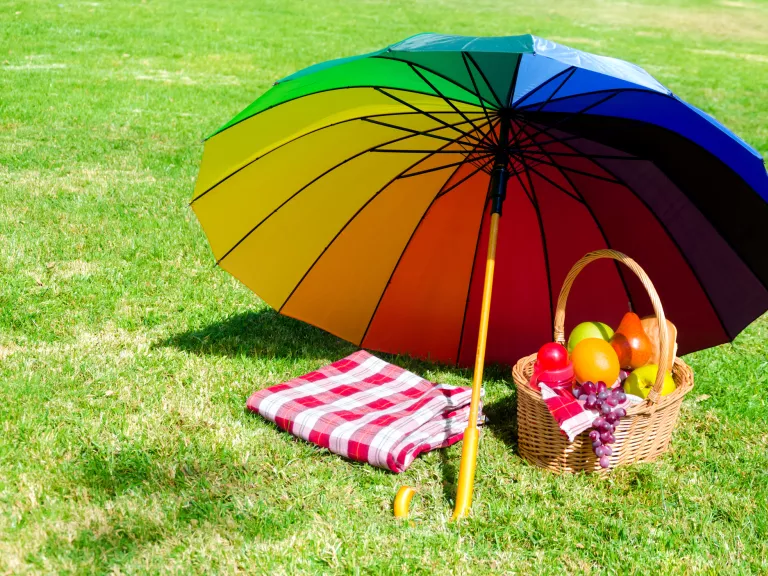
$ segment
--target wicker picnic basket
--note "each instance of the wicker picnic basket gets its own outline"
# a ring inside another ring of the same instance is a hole
[[[518,444],[521,456],[530,462],[557,472],[605,472],[619,465],[653,461],[667,450],[684,396],[693,388],[694,381],[692,368],[676,357],[671,372],[677,389],[669,395],[659,396],[664,374],[670,362],[667,329],[663,308],[657,293],[648,276],[636,262],[622,253],[611,250],[599,250],[588,254],[575,264],[565,279],[558,300],[554,324],[554,341],[565,345],[564,325],[566,302],[572,284],[579,272],[589,263],[604,258],[614,259],[626,266],[638,276],[650,297],[659,327],[660,352],[658,378],[646,401],[629,408],[625,417],[620,420],[614,433],[616,439],[609,469],[602,469],[593,451],[587,431],[579,435],[571,443],[561,432],[538,392],[529,386],[536,354],[521,358],[513,368],[513,378],[517,389],[518,407]]]

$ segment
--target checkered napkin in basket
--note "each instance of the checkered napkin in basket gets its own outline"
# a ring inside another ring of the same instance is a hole
[[[336,454],[399,473],[404,471],[420,453],[448,446],[462,439],[468,418],[471,389],[432,383],[412,373],[384,361],[364,351],[358,351],[339,361],[284,383],[254,393],[247,401],[247,407],[294,435],[328,449]]]
[[[584,407],[584,397],[576,399],[570,389],[553,389],[541,382],[539,385],[544,402],[564,435],[565,434],[571,443],[577,435],[592,427],[592,423],[601,414],[595,410],[589,410]],[[625,401],[616,405],[626,409],[635,404],[641,402],[641,398],[628,394]],[[618,379],[614,386],[619,384]]]

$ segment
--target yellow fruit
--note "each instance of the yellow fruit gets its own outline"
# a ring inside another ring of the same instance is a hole
[[[586,338],[576,345],[571,353],[571,359],[577,381],[581,383],[588,381],[596,382],[603,381],[610,387],[618,378],[620,367],[617,354],[609,343],[599,338]]]
[[[649,364],[633,371],[628,377],[624,384],[625,392],[645,399],[648,395],[653,387],[658,373],[658,366],[654,364]],[[670,372],[666,371],[660,395],[664,396],[671,393],[676,389],[676,385]]]

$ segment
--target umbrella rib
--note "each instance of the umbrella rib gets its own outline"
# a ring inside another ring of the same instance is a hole
[[[515,153],[520,151],[524,151],[530,148],[532,144],[526,144],[525,146],[518,148],[512,146],[507,148],[508,153]],[[532,142],[534,142],[538,145],[552,144],[553,143],[560,142],[560,140],[549,140],[541,142],[533,140]],[[577,136],[573,136],[563,139],[566,141],[572,140],[581,139],[581,137]],[[530,122],[525,121],[532,126],[539,127]],[[516,120],[520,122],[520,119]]]
[[[558,169],[573,187],[575,188],[569,177],[565,174],[564,170],[568,170],[572,172],[586,175],[590,175],[569,167],[558,164],[553,157],[553,155],[582,158],[586,159],[603,171],[605,171],[603,167],[595,161],[595,158],[630,160],[644,160],[636,156],[604,155],[594,155],[576,152],[571,154],[554,152],[546,150],[543,144],[554,143],[559,143],[563,144],[568,141],[580,138],[578,137],[572,137],[559,139],[551,133],[544,127],[539,127],[541,133],[552,139],[546,142],[538,143],[535,139],[531,140],[532,144],[525,149],[520,151],[526,155],[546,155],[553,166]],[[595,175],[590,176],[611,182],[612,180]],[[532,150],[535,145],[542,152],[536,152]],[[546,164],[548,163],[538,159],[539,163]],[[521,126],[522,131],[528,134],[528,132]],[[573,150],[572,146],[567,147]]]
[[[608,249],[613,249],[610,241],[602,225],[596,216],[591,206],[586,199],[580,192],[574,183],[568,175],[558,167],[562,175],[571,186],[573,190],[578,196],[590,215],[605,243]],[[634,300],[628,286],[622,267],[619,262],[614,261],[614,264],[625,291],[627,297],[633,310],[637,309],[634,303]],[[550,157],[550,159],[554,164],[554,159],[551,159],[550,152],[540,145],[541,152]],[[551,138],[556,138],[545,129],[544,133]],[[522,131],[527,133],[525,127],[522,123],[520,127]]]
[[[399,257],[381,293],[378,301],[370,318],[358,345],[362,347],[371,325],[377,313],[381,303],[396,272],[405,253],[427,214],[440,196],[441,189],[431,201],[425,210],[414,228]],[[462,168],[459,165],[447,178],[443,186]]]
[[[692,265],[686,254],[682,249],[677,240],[652,208],[648,204],[628,183],[618,176],[609,168],[597,162],[595,162],[609,174],[615,178],[617,183],[623,186],[633,194],[653,216],[661,228],[666,232],[667,236],[673,244],[695,278],[701,288],[721,326],[725,335],[732,341],[734,337],[727,328],[721,315],[714,303],[709,293],[705,288],[698,273]],[[570,145],[565,146],[577,152],[579,150]],[[731,249],[738,254],[732,247]]]
[[[324,126],[303,134],[279,145],[245,164],[232,172],[207,189],[191,201],[190,205],[192,204],[241,171],[247,168],[259,160],[280,149],[309,135],[326,129],[338,125],[354,121],[364,121],[409,132],[413,135],[419,135],[452,142],[456,140],[447,139],[430,133],[432,132],[445,129],[441,126],[424,131],[409,130],[398,126],[370,120],[370,117],[355,117]],[[417,115],[417,112],[387,114],[386,116],[405,114],[411,115]],[[380,145],[391,144],[400,140],[396,139]],[[463,121],[455,124],[459,126],[467,123]],[[378,117],[384,115],[375,115]]]
[[[273,148],[254,159],[249,161],[245,164],[227,175],[190,201],[190,205],[201,198],[234,175],[261,159],[278,150],[307,136],[335,126],[355,121],[365,121],[419,134],[438,139],[443,139],[443,137],[406,129],[399,126],[371,120],[371,118],[411,115],[421,114],[418,112],[410,111],[406,112],[386,113],[350,118],[322,126],[302,134],[283,143]],[[454,112],[444,111],[438,113],[445,114],[454,114]],[[463,121],[456,124],[461,125],[466,123]],[[476,112],[473,114],[481,114],[481,112]]]
[[[512,103],[511,101],[513,97],[514,91],[516,87],[521,64],[523,55],[519,54],[516,65],[510,85],[508,89],[505,102],[507,107],[511,107]]]
[[[339,230],[321,252],[314,261],[291,291],[278,310],[279,314],[288,303],[296,291],[331,246],[343,232],[352,222],[369,204],[389,187],[394,182],[406,172],[411,169],[430,158],[432,154],[429,154],[410,165],[390,180],[367,200],[349,219]],[[450,145],[450,142],[441,147],[438,151]]]
[[[574,117],[585,113],[589,110],[602,104],[618,95],[620,92],[615,91],[610,93],[604,98],[592,103],[585,107],[577,111],[568,114],[553,124],[546,127],[549,129],[553,129]],[[533,137],[534,137],[541,133],[542,129],[537,129],[537,131],[532,135],[525,134],[528,136],[528,141],[534,141]]]
[[[484,170],[486,168],[493,162],[493,158],[487,158],[481,165],[477,166],[474,164],[476,168],[466,176],[462,178],[447,188],[445,188],[438,193],[437,198],[444,196],[453,190],[457,188],[464,182],[472,177],[479,172]]]
[[[216,265],[218,265],[233,251],[258,228],[272,216],[290,201],[297,196],[307,188],[325,176],[348,162],[369,152],[376,147],[372,147],[355,154],[338,163],[310,181],[290,196],[266,216],[222,256],[217,260]],[[386,145],[412,138],[416,135],[408,135],[390,141],[383,144]],[[437,130],[442,128],[434,128]]]
[[[565,96],[551,100],[549,103],[556,103],[568,100],[592,95],[612,93],[620,94],[618,93],[638,92],[656,94],[660,96],[665,96],[664,94],[653,91],[654,90],[639,88],[608,88],[598,90],[574,94]],[[530,108],[539,104],[537,102],[520,107],[521,110],[531,112]],[[538,112],[541,110],[536,110],[532,112]]]
[[[529,164],[526,164],[526,168],[534,172],[540,177],[545,180],[568,196],[572,199],[580,203],[583,203],[583,200],[552,180],[533,166]]]
[[[461,53],[464,64],[473,86],[475,91],[476,96],[480,99],[481,106],[486,117],[489,122],[491,121],[487,110],[484,103],[484,98],[481,97],[477,84],[471,71],[467,59],[466,54],[462,51]],[[491,137],[495,144],[498,145],[498,141],[495,137],[495,134],[491,133]]]
[[[576,169],[568,166],[564,166],[549,162],[540,158],[534,158],[532,159],[541,164],[556,167],[562,170],[566,170],[578,174],[604,181],[615,183],[619,183],[617,180],[603,176]],[[531,152],[518,152],[517,155],[521,157],[531,156],[537,154],[541,155],[541,153]]]
[[[544,87],[568,72],[572,69],[576,69],[574,66],[570,66],[552,76],[537,86],[527,93],[516,102],[514,103],[513,108],[521,108],[521,103],[527,100],[532,96],[539,91]],[[536,104],[532,104],[532,106]]]
[[[527,197],[531,204],[535,209],[535,202],[533,198],[526,187],[520,176],[520,170],[513,166],[512,173],[517,179],[526,197]],[[522,160],[516,157],[513,157],[509,158],[514,160],[518,163],[524,168],[524,164]],[[517,142],[518,140],[519,132],[515,133],[513,130],[513,139]]]
[[[494,104],[480,95],[474,94],[464,86],[453,79],[435,70],[423,65],[423,64],[412,62],[408,60],[382,54],[372,57],[377,58],[392,60],[415,66],[433,74],[438,77],[475,96],[481,101],[485,101],[490,105]]]
[[[551,151],[541,153],[553,157],[583,157],[591,160],[596,159],[603,159],[647,161],[647,159],[631,155],[607,155],[599,154],[577,153],[571,153]],[[557,140],[549,140],[540,144],[556,143],[560,141]],[[534,153],[529,148],[525,151],[530,154]],[[580,139],[578,136],[573,138],[569,140]],[[546,133],[546,129],[542,132]]]
[[[471,136],[470,134],[462,131],[446,123],[442,120],[423,110],[387,92],[383,89],[377,88],[377,91],[392,99],[437,122],[443,124],[447,128],[451,128],[463,136],[472,138],[479,142],[481,140],[476,137]]]
[[[548,306],[550,313],[550,326],[554,325],[553,297],[551,275],[546,235],[544,228],[543,221],[537,197],[535,192],[535,188],[527,166],[523,162],[523,166],[531,189],[531,194],[534,200],[533,205],[537,217],[540,233],[542,245],[542,249],[545,262],[545,269],[547,277],[547,284],[549,297],[548,300]]]
[[[460,161],[455,162],[448,164],[416,172],[409,173],[400,175],[399,178],[403,179],[441,170],[455,166],[459,166],[465,162],[469,155],[468,155]],[[489,153],[483,154],[481,155],[477,155],[476,158],[486,159],[494,155],[494,153]]]
[[[572,78],[576,71],[576,68],[572,68],[572,69],[565,77],[559,85],[546,99],[542,101],[539,105],[538,112],[554,99],[555,96],[571,78]]]
[[[430,153],[434,151],[430,150],[408,149],[395,149],[385,148],[383,149],[372,149],[371,152],[382,153]],[[441,150],[434,153],[441,154],[460,154],[468,152],[465,148],[461,150]],[[451,143],[461,144],[460,140],[455,140]]]
[[[434,139],[443,140],[449,142],[455,142],[458,140],[443,136],[439,136],[435,134],[431,134],[424,131],[421,131],[405,127],[378,121],[368,118],[361,118],[363,121],[378,125],[411,133],[415,135],[420,135],[429,137]],[[417,115],[421,115],[419,112],[410,112],[407,114]],[[467,123],[465,122],[455,124],[458,126]],[[480,125],[482,126],[487,125],[487,121]]]
[[[554,326],[555,320],[554,313],[552,309],[552,279],[549,268],[549,252],[547,249],[547,237],[544,231],[544,222],[541,216],[541,211],[532,179],[525,162],[521,162],[526,176],[531,187],[531,193],[529,198],[536,214],[536,218],[539,224],[539,234],[541,237],[541,247],[544,254],[544,268],[547,274],[547,291],[549,295],[548,305],[549,311],[550,326]],[[516,171],[515,174],[527,196],[529,196],[519,172]],[[516,140],[519,133],[514,136]]]
[[[471,124],[476,132],[478,129],[470,119],[466,117],[462,111],[457,107],[443,94],[411,63],[410,68],[439,96],[444,100],[458,113],[466,120]]]
[[[467,58],[469,59],[480,74],[480,75],[483,80],[500,107],[503,108],[504,106],[503,102],[500,100],[493,87],[488,80],[485,74],[482,69],[474,58],[470,52],[463,52],[462,50],[462,54],[466,54]]]
[[[368,85],[357,85],[353,86],[344,86],[320,90],[285,100],[272,105],[249,116],[243,118],[223,129],[219,130],[202,141],[206,141],[216,136],[245,121],[255,117],[263,113],[283,105],[316,95],[335,91],[359,89],[372,89],[383,88],[433,97],[437,95],[411,89],[399,87]],[[476,103],[465,101],[453,97],[454,101],[477,107]]]
[[[463,341],[464,332],[471,292],[472,283],[474,278],[475,262],[479,248],[484,222],[485,224],[486,209],[491,197],[487,197],[484,203],[477,236],[476,244],[471,262],[470,276],[468,281],[466,295],[465,304],[462,319],[461,329],[456,357],[456,364],[460,363],[460,358]]]

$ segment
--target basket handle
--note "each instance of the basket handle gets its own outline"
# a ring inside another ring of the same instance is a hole
[[[662,305],[659,297],[650,279],[643,269],[632,259],[620,252],[606,249],[601,249],[587,254],[574,265],[566,277],[559,295],[554,322],[554,340],[565,346],[564,327],[566,303],[572,285],[576,277],[587,264],[597,260],[606,258],[613,259],[625,265],[637,275],[650,298],[659,327],[659,366],[655,383],[647,398],[649,404],[654,404],[658,402],[663,384],[665,373],[670,362],[668,345],[668,330]]]

